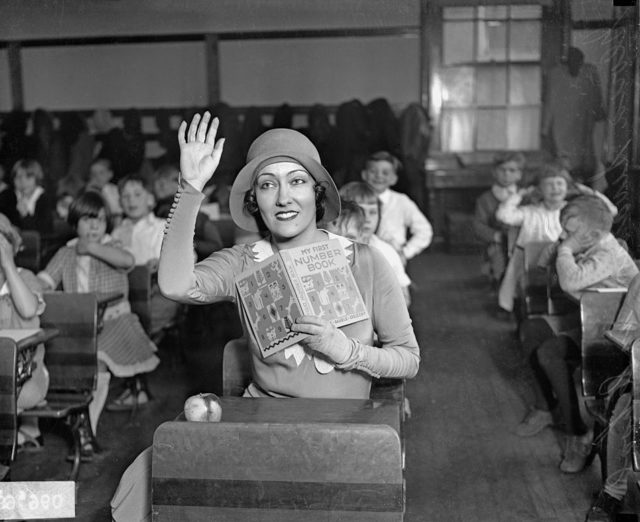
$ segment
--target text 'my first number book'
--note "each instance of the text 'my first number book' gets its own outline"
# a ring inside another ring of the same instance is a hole
[[[280,251],[237,277],[236,284],[244,310],[262,354],[266,357],[298,342],[307,335],[290,331],[291,324],[302,315],[311,315],[327,319],[338,327],[353,323],[368,318],[366,308],[357,286],[344,251],[338,238]]]

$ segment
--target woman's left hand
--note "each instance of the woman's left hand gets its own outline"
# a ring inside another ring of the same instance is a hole
[[[324,354],[328,358],[335,363],[344,363],[349,357],[351,353],[351,343],[344,333],[327,320],[312,316],[300,316],[291,327],[292,331],[306,334],[309,336],[299,342],[303,346]]]

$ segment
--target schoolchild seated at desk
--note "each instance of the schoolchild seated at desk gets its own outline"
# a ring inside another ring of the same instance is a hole
[[[381,203],[380,221],[376,234],[383,240],[388,242],[394,247],[405,263],[425,250],[431,243],[433,236],[432,226],[413,200],[406,195],[390,189],[398,183],[398,171],[402,166],[399,160],[386,151],[380,151],[368,156],[364,169],[361,174],[363,180],[376,192]]]
[[[152,273],[156,272],[166,224],[166,220],[158,217],[153,213],[155,199],[150,188],[142,177],[135,175],[129,175],[121,179],[118,184],[120,203],[123,213],[123,219],[119,225],[115,227],[112,233],[113,238],[121,244],[123,248],[133,255],[136,266],[146,265]],[[164,326],[175,319],[179,305],[161,295],[156,284],[151,294],[149,336],[157,340],[156,335],[161,332]],[[147,403],[149,398],[146,384],[142,376],[137,376],[125,383],[125,388],[119,396],[107,405],[108,411],[118,411],[129,410]]]
[[[123,247],[134,256],[136,266],[147,265],[151,271],[156,273],[166,224],[166,220],[158,217],[152,212],[155,206],[155,197],[143,178],[136,176],[127,176],[119,181],[120,200],[124,215],[123,221],[114,230],[112,234],[115,240],[120,241]],[[154,335],[168,322],[172,321],[176,314],[178,307],[176,303],[165,298],[157,291],[152,294],[150,335]]]
[[[503,152],[495,155],[493,159],[493,173],[494,182],[491,188],[480,195],[476,202],[473,223],[473,229],[476,236],[484,245],[483,262],[483,273],[487,273],[496,289],[502,279],[508,260],[508,232],[509,226],[498,220],[496,214],[499,205],[509,197],[517,193],[525,162],[524,156],[517,152]]]
[[[497,219],[506,225],[521,227],[516,242],[516,248],[509,261],[499,289],[498,303],[501,308],[509,312],[513,311],[514,300],[519,281],[522,276],[522,268],[523,246],[529,242],[554,242],[559,238],[562,230],[559,217],[561,209],[565,206],[570,197],[581,194],[594,195],[602,199],[614,217],[617,213],[617,208],[603,195],[585,186],[574,182],[566,168],[561,163],[550,163],[543,166],[537,177],[536,185],[519,191],[509,197],[500,204],[496,212]],[[524,205],[525,196],[529,201]]]
[[[53,205],[43,186],[44,182],[44,173],[41,165],[35,160],[22,159],[16,162],[12,169],[12,176],[17,202],[17,209],[19,216],[19,222],[18,227],[22,230],[34,230],[42,234],[48,234],[52,232],[52,219]]]
[[[578,400],[572,376],[575,369],[581,362],[579,316],[565,317],[560,325],[551,325],[548,319],[527,319],[522,326],[522,345],[534,375],[533,383],[535,403],[515,432],[522,436],[532,436],[553,423],[551,412],[557,405],[566,428],[566,442],[560,469],[567,473],[575,473],[583,470],[591,450],[593,434],[586,426],[581,417]],[[580,196],[567,203],[560,213],[560,220],[563,230],[560,242],[557,246],[555,264],[559,284],[563,291],[579,300],[581,292],[590,288],[627,287],[638,272],[635,262],[610,232],[614,217],[603,200],[595,196]],[[549,253],[541,258],[540,263],[551,262],[553,257]]]
[[[40,327],[39,316],[44,310],[45,305],[42,295],[43,285],[31,271],[16,267],[14,257],[20,245],[21,237],[5,215],[0,214],[0,329],[31,329]],[[37,347],[32,360],[32,370],[30,378],[23,384],[18,394],[17,403],[18,412],[35,406],[45,398],[49,385],[49,375],[44,363],[45,346],[41,344]],[[41,448],[42,441],[37,418],[21,419],[18,435],[18,450],[36,450]]]
[[[340,195],[344,201],[354,202],[364,211],[364,223],[359,228],[359,236],[357,240],[376,248],[381,252],[392,268],[402,289],[408,307],[411,301],[410,294],[411,281],[406,272],[402,258],[391,244],[381,239],[375,234],[380,224],[381,204],[376,193],[366,182],[350,182],[340,187]],[[338,217],[339,221],[350,217],[352,213],[350,207],[347,207],[347,215]]]
[[[373,202],[368,205],[359,204],[355,201],[345,199],[341,200],[341,213],[339,217],[327,225],[327,230],[352,240],[368,244],[382,253],[394,272],[402,289],[407,305],[410,306],[410,299],[409,286],[411,282],[405,271],[401,258],[391,245],[378,238],[374,234],[378,219],[378,203],[373,192]],[[349,182],[343,188],[357,184],[361,186],[366,190],[371,190],[366,184],[359,182]]]
[[[38,274],[49,289],[54,290],[61,284],[63,291],[70,292],[122,293],[123,297],[107,306],[102,329],[98,335],[98,358],[99,364],[97,381],[93,399],[89,406],[90,427],[96,435],[99,418],[107,398],[111,373],[118,377],[126,378],[153,371],[159,363],[156,346],[146,335],[137,317],[131,312],[128,300],[128,280],[127,273],[134,265],[134,257],[109,235],[111,225],[109,208],[100,194],[90,191],[78,197],[71,205],[69,212],[69,223],[75,228],[77,236],[57,251],[44,270]],[[94,454],[88,433],[82,429],[83,460],[90,460]]]

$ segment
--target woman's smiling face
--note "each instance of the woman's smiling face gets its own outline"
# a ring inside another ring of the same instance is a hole
[[[276,242],[286,242],[292,240],[307,242],[312,242],[317,229],[316,220],[316,207],[315,180],[301,165],[295,162],[277,162],[261,168],[257,175],[254,183],[256,202],[264,223]]]

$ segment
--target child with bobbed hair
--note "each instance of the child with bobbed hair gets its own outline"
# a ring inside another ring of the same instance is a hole
[[[96,387],[89,408],[89,419],[81,427],[82,458],[89,461],[93,456],[93,439],[109,390],[110,372],[117,377],[127,378],[153,371],[160,362],[155,353],[157,349],[155,345],[146,335],[137,317],[131,311],[128,299],[128,272],[134,265],[136,259],[111,236],[111,217],[108,206],[100,194],[89,190],[74,200],[69,209],[68,222],[75,230],[77,236],[56,252],[43,271],[38,274],[48,289],[53,290],[61,286],[62,291],[86,293],[92,292],[123,293],[122,298],[109,304],[104,312],[102,329],[98,335],[98,373]],[[141,405],[149,400],[146,390],[139,390],[134,399]]]
[[[21,244],[20,235],[5,215],[0,214],[0,329],[40,328],[39,316],[44,312],[45,304],[42,296],[43,286],[33,273],[27,269],[16,267],[14,258]],[[45,348],[42,344],[35,349],[31,374],[18,391],[17,404],[18,413],[39,404],[46,396],[49,384],[49,375],[44,363]],[[21,420],[18,436],[18,450],[32,451],[40,449],[43,443],[38,424],[38,418],[26,418]]]
[[[535,377],[533,381],[535,403],[516,431],[519,436],[532,436],[553,423],[551,411],[557,404],[566,427],[566,440],[560,470],[566,473],[576,473],[583,469],[591,451],[593,435],[582,420],[578,399],[573,380],[573,372],[581,361],[580,345],[581,337],[579,312],[574,312],[553,323],[544,318],[528,319],[522,324],[521,333],[523,349],[529,360]],[[592,195],[577,196],[565,205],[560,214],[562,236],[555,249],[555,267],[560,287],[578,300],[584,291],[596,288],[627,287],[638,273],[638,269],[634,261],[611,233],[613,217],[603,197]],[[540,263],[550,263],[553,258],[550,249],[541,256]]]
[[[356,202],[345,200],[341,200],[341,213],[339,217],[327,224],[327,230],[333,233],[347,238],[353,241],[362,242],[363,235],[362,231],[365,224],[365,214],[362,208]]]
[[[499,289],[498,300],[499,306],[510,313],[513,309],[518,282],[522,275],[524,248],[525,244],[531,242],[555,242],[560,236],[562,229],[560,222],[560,213],[570,197],[581,194],[596,196],[601,199],[614,217],[617,213],[617,208],[602,194],[584,185],[574,182],[564,165],[558,162],[544,164],[537,177],[535,185],[518,191],[500,204],[496,212],[496,218],[505,225],[521,227],[516,242],[516,248],[512,254]]]
[[[410,290],[411,281],[405,270],[403,260],[393,246],[380,238],[376,234],[380,221],[380,202],[375,191],[366,183],[354,181],[347,183],[340,188],[340,195],[343,201],[356,203],[362,210],[364,214],[364,223],[359,230],[360,236],[359,241],[368,244],[381,252],[392,268],[402,289],[408,307],[410,303]],[[354,214],[347,209],[346,213]],[[337,219],[341,220],[342,216]]]
[[[522,178],[525,161],[525,156],[521,152],[508,151],[498,153],[494,156],[492,172],[494,182],[490,189],[481,194],[476,202],[473,223],[473,229],[476,236],[484,245],[483,262],[483,273],[488,274],[492,282],[496,287],[500,282],[507,266],[508,254],[508,233],[510,226],[498,220],[496,216],[496,212],[500,204],[518,192],[518,185]]]
[[[396,157],[385,151],[379,151],[369,156],[365,164],[365,168],[361,174],[362,178],[376,193],[381,203],[380,222],[376,234],[383,240],[391,244],[400,255],[404,263],[419,254],[430,245],[433,235],[433,231],[431,225],[415,203],[406,195],[390,189],[398,182],[398,171],[402,165]]]
[[[44,188],[44,173],[42,167],[36,160],[28,159],[22,159],[15,163],[11,171],[16,198],[16,207],[19,216],[17,226],[22,230],[34,230],[43,234],[48,234],[52,231],[53,205]]]

